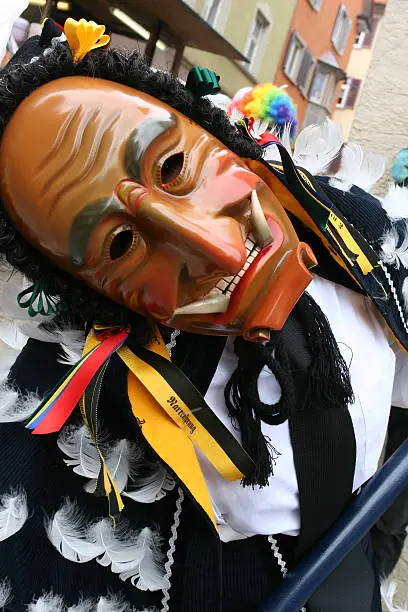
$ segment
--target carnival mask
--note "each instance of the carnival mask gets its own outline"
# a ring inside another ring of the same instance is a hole
[[[270,329],[280,329],[293,306],[311,279],[308,268],[316,262],[308,246],[299,242],[288,218],[272,191],[242,160],[197,124],[151,96],[113,82],[85,77],[66,77],[40,87],[20,104],[7,126],[0,148],[0,171],[2,195],[9,216],[25,238],[62,268],[113,300],[137,312],[183,330],[216,334],[241,334],[249,340],[266,340]]]

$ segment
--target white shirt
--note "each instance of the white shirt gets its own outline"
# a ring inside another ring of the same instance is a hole
[[[368,298],[341,286],[320,278],[315,277],[307,290],[320,306],[327,317],[344,359],[349,366],[355,401],[349,408],[354,428],[357,446],[356,461],[353,490],[357,489],[376,471],[386,434],[391,404],[403,407],[408,406],[408,358],[400,349],[396,349],[383,321],[379,317]],[[267,487],[261,488],[242,487],[239,481],[231,482],[224,479],[201,453],[197,452],[210,495],[222,540],[228,541],[258,534],[267,535],[277,533],[298,535],[300,527],[299,496],[288,422],[275,426],[262,423],[262,433],[270,438],[272,444],[280,453]],[[205,399],[209,405],[236,438],[240,440],[240,434],[232,426],[224,400],[224,388],[237,364],[237,358],[233,349],[233,339],[229,339]],[[280,398],[280,386],[273,374],[266,367],[260,374],[258,386],[261,399],[268,403],[275,403]],[[398,354],[397,368],[393,347]]]

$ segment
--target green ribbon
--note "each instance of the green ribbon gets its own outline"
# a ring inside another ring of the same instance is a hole
[[[199,98],[208,95],[212,95],[220,92],[220,88],[219,83],[220,77],[218,76],[212,71],[206,68],[200,68],[196,66],[189,71],[186,83],[186,89],[190,90],[194,96]]]
[[[19,293],[17,297],[17,302],[21,308],[28,308],[28,313],[30,317],[34,317],[39,314],[43,316],[50,316],[56,313],[57,300],[49,295],[44,284],[40,282],[38,282]]]

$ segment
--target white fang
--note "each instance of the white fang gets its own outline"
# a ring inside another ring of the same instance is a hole
[[[26,493],[20,490],[21,491],[11,491],[8,493],[2,495],[0,499],[0,541],[3,541],[15,534],[23,527],[28,517],[28,511]]]
[[[229,296],[221,294],[217,292],[210,292],[207,296],[184,306],[177,308],[174,312],[173,317],[176,316],[195,314],[222,313],[226,312],[229,304],[230,298]]]
[[[273,236],[265,217],[257,194],[255,190],[253,190],[251,196],[251,230],[257,244],[262,249],[273,242]]]

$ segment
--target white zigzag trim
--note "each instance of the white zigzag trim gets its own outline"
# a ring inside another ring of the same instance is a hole
[[[277,541],[272,534],[267,537],[270,544],[273,554],[276,559],[281,571],[284,580],[287,576],[288,570],[287,565],[282,555],[279,550],[279,546]],[[302,606],[300,612],[306,612],[306,608]]]
[[[178,536],[177,532],[180,522],[180,516],[182,509],[182,503],[184,499],[184,494],[182,488],[179,486],[178,493],[178,498],[176,502],[176,510],[174,514],[174,521],[171,530],[171,536],[169,540],[169,548],[167,554],[167,560],[164,566],[166,572],[164,578],[166,585],[163,590],[163,597],[161,602],[162,606],[160,612],[169,612],[169,605],[168,605],[170,597],[169,592],[171,584],[170,580],[172,573],[172,566],[174,561],[175,543]]]
[[[405,331],[408,335],[408,327],[404,315],[394,284],[390,274],[387,269],[386,265],[379,259],[379,263],[386,277],[388,282],[398,310]]]
[[[287,574],[288,571],[286,562],[283,559],[282,555],[279,550],[279,546],[277,540],[272,536],[274,535],[270,535],[269,537],[268,535],[268,540],[271,545],[271,548],[275,558],[277,559],[277,562],[280,567],[280,568],[283,578],[286,578]]]
[[[172,350],[176,345],[176,339],[180,333],[180,330],[178,329],[174,329],[171,334],[170,342],[166,345],[166,348],[168,352],[170,357],[171,357]]]

